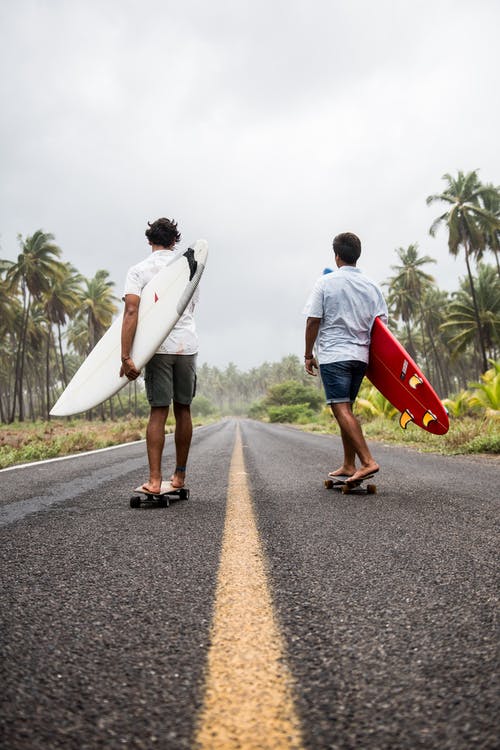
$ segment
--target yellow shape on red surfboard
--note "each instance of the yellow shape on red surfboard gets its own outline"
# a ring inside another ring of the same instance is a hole
[[[423,379],[417,375],[415,374],[413,375],[412,375],[408,382],[409,382],[409,386],[414,389],[415,389],[420,385],[423,383]]]
[[[406,429],[408,424],[411,422],[414,422],[414,418],[410,411],[409,410],[405,410],[405,411],[401,413],[399,422],[400,426],[402,429]]]
[[[426,427],[432,422],[436,420],[437,418],[432,412],[428,410],[424,415],[422,419],[424,426]]]

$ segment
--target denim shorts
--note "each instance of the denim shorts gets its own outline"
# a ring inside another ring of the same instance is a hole
[[[172,400],[183,405],[190,405],[196,391],[196,363],[197,355],[155,354],[147,364],[145,370],[145,378],[146,394],[151,407],[162,407],[169,406]]]
[[[357,396],[364,376],[367,368],[367,363],[355,360],[351,360],[324,364],[320,364],[320,372],[326,396],[326,403],[330,404],[337,403],[354,402]]]

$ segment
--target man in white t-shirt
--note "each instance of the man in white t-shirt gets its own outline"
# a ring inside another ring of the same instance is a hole
[[[305,312],[307,316],[305,339],[305,369],[311,375],[316,375],[315,369],[319,368],[327,400],[339,425],[344,449],[343,465],[329,474],[333,477],[347,477],[354,482],[378,471],[379,467],[369,450],[359,422],[353,413],[352,406],[356,398],[368,364],[371,330],[376,316],[387,322],[387,306],[379,286],[355,267],[361,252],[360,238],[351,233],[342,233],[333,238],[333,247],[337,270],[322,276],[316,283],[306,305]],[[312,351],[317,344],[317,359]],[[356,468],[356,456],[361,465]]]
[[[190,406],[196,390],[196,361],[198,349],[198,342],[194,317],[194,309],[199,297],[198,288],[185,311],[169,335],[146,366],[145,371],[146,392],[150,406],[150,414],[146,434],[146,441],[150,475],[142,487],[146,492],[155,493],[160,491],[162,479],[161,463],[165,439],[165,425],[172,400],[176,424],[175,429],[176,467],[169,481],[174,488],[184,487],[187,461],[192,437],[192,423]],[[120,374],[125,374],[130,381],[135,380],[140,374],[130,355],[137,325],[139,307],[142,289],[164,266],[169,264],[176,254],[174,248],[181,238],[175,222],[164,217],[149,224],[145,233],[152,251],[145,259],[128,270],[124,292],[125,306],[122,327],[122,364]]]

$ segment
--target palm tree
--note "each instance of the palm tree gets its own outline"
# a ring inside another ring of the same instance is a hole
[[[404,331],[402,334],[405,340],[403,342],[413,359],[417,360],[418,358],[416,346],[414,342],[411,322],[413,313],[413,302],[402,287],[397,287],[390,282],[385,282],[385,285],[389,286],[390,290],[387,295],[387,302],[391,315],[395,319],[400,319],[404,325]]]
[[[483,197],[483,205],[486,210],[500,220],[500,188],[491,184],[487,184],[488,191]],[[500,229],[496,227],[485,226],[485,233],[487,245],[495,256],[496,261],[497,271],[500,277]]]
[[[105,270],[98,270],[92,279],[85,279],[81,296],[79,317],[86,321],[87,333],[87,354],[91,351],[110,325],[114,314],[118,310],[114,303],[115,299],[112,290],[114,283],[109,278],[109,273]],[[101,405],[101,418],[104,419],[104,405]],[[88,418],[92,420],[92,410],[88,414]]]
[[[16,317],[16,308],[18,308],[19,304],[18,298],[11,294],[10,283],[5,279],[0,277],[0,338],[4,339],[13,329],[14,324]],[[9,262],[9,265],[3,267],[9,268],[13,264]]]
[[[54,242],[54,235],[44,232],[40,229],[23,241],[21,235],[18,237],[22,250],[17,259],[8,269],[6,277],[11,291],[20,290],[23,304],[23,315],[16,357],[16,381],[11,416],[11,421],[15,419],[16,401],[16,394],[19,401],[19,420],[24,421],[24,410],[23,387],[26,340],[31,304],[33,299],[39,299],[43,293],[48,291],[53,280],[60,273],[61,263],[56,259],[61,255],[61,250]]]
[[[51,328],[41,301],[35,300],[31,307],[26,337],[27,347],[25,369],[26,373],[25,378],[26,385],[25,387],[31,419],[35,420],[38,414],[48,414],[50,399],[49,363],[50,359],[50,336]],[[45,344],[45,368],[42,366],[41,355]],[[45,379],[43,375],[45,370]]]
[[[434,237],[440,224],[446,224],[449,233],[448,244],[451,255],[458,256],[461,247],[464,252],[474,312],[475,324],[481,353],[483,372],[488,366],[485,345],[480,323],[479,309],[470,262],[471,257],[480,257],[487,246],[489,236],[500,229],[500,219],[484,207],[484,202],[492,199],[493,191],[492,186],[485,186],[480,183],[476,170],[466,174],[459,170],[456,179],[447,173],[442,177],[448,184],[442,193],[428,196],[427,203],[429,205],[437,201],[443,201],[451,207],[434,221],[430,229],[430,234]]]
[[[422,299],[425,292],[434,285],[434,278],[422,270],[423,265],[437,262],[428,255],[418,257],[418,243],[410,244],[407,249],[401,247],[395,250],[402,265],[392,265],[391,268],[396,271],[396,275],[390,278],[386,284],[389,288],[388,303],[395,315],[401,318],[405,325],[407,333],[410,354],[416,358],[416,350],[412,339],[411,322],[417,318],[417,311],[423,321],[423,312]],[[425,337],[422,329],[424,356],[427,361]]]
[[[13,369],[11,365],[13,352],[15,347],[16,336],[22,316],[22,310],[20,301],[17,295],[13,295],[10,290],[10,284],[0,276],[0,394],[0,418],[2,422],[6,422],[10,407]],[[12,261],[0,261],[0,273],[13,266]]]
[[[78,356],[69,358],[70,362],[69,373],[67,367],[67,376],[72,377],[89,351],[89,336],[88,325],[85,319],[79,313],[72,321],[66,332],[66,339],[69,345]]]
[[[105,270],[98,270],[92,279],[85,279],[80,301],[80,315],[86,318],[88,329],[88,346],[87,353],[90,352],[112,322],[113,315],[117,312],[117,308],[113,301],[116,299],[112,293],[112,289],[115,283],[109,280],[109,272]]]
[[[483,334],[483,341],[489,358],[497,359],[500,352],[500,280],[493,267],[480,263],[478,276],[475,283],[480,322]],[[465,351],[468,345],[477,342],[475,312],[469,288],[466,280],[462,280],[461,288],[456,292],[448,310],[448,319],[440,326],[444,330],[451,330],[450,344],[454,355]]]
[[[444,331],[440,328],[446,319],[449,302],[449,293],[433,286],[426,290],[422,300],[422,313],[421,326],[425,329],[432,353],[433,371],[433,377],[439,385],[438,390],[441,394],[447,394],[451,392],[452,385],[449,373],[449,347]]]
[[[83,278],[69,262],[61,265],[61,273],[54,281],[50,289],[44,296],[44,307],[47,318],[51,325],[56,325],[58,334],[58,344],[61,367],[61,373],[64,386],[66,386],[68,381],[62,345],[62,332],[61,327],[65,325],[68,318],[74,317],[80,308],[81,300],[81,283]],[[51,335],[49,330],[49,340]]]

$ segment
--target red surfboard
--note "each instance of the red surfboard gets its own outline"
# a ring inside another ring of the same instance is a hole
[[[445,434],[449,428],[448,414],[435,391],[408,353],[378,317],[372,327],[369,363],[366,376],[371,382],[400,413],[400,426],[405,429],[411,421],[428,432],[439,435]]]

